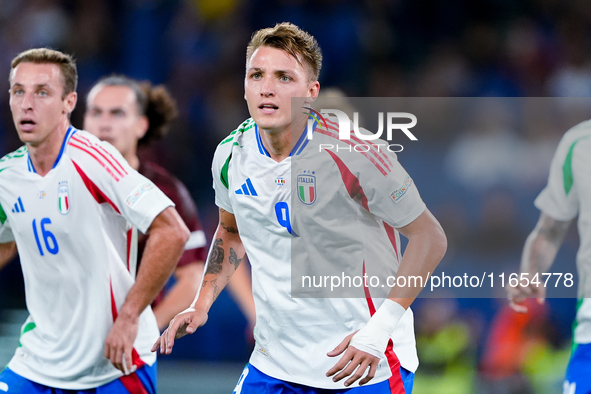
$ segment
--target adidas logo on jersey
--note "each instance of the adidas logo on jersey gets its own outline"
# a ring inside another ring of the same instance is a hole
[[[235,191],[235,193],[239,195],[243,195],[258,196],[258,195],[249,177],[244,184],[240,188]]]
[[[16,213],[25,212],[25,210],[21,197],[19,197],[12,210],[13,213]]]

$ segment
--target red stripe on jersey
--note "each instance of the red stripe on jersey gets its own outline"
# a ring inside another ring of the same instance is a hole
[[[147,364],[142,360],[141,359],[135,348],[132,348],[132,364],[137,366],[137,368],[139,368]]]
[[[370,148],[368,152],[372,153],[375,158],[383,165],[388,172],[390,172],[392,164],[390,160],[387,155],[379,151],[375,144],[370,143],[363,141],[352,132],[350,136],[351,140],[359,144],[369,146]],[[337,133],[340,131],[335,127],[330,124],[329,129]]]
[[[70,140],[69,145],[71,146],[79,149],[85,152],[95,159],[118,183],[119,179],[117,176],[109,166],[98,158],[96,155],[84,147],[78,145],[73,143]]]
[[[369,156],[367,152],[357,152],[360,153],[364,156],[385,176],[387,175],[387,173],[385,169],[370,156]],[[338,135],[334,133],[329,129],[328,131],[320,130],[316,130],[315,132],[326,135],[333,138],[338,139]],[[354,143],[349,140],[338,140],[348,144],[351,146],[356,146]]]
[[[386,353],[388,360],[389,365],[391,369],[392,376],[388,379],[391,394],[406,394],[403,381],[400,372],[400,365],[398,360],[392,349],[392,340],[390,340],[388,346]],[[397,364],[393,366],[387,354],[392,354],[396,359]]]
[[[113,320],[113,322],[116,320],[118,315],[117,308],[114,296],[111,278],[110,281],[110,290],[111,304],[111,308]]]
[[[366,297],[366,301],[367,301],[370,314],[371,317],[375,314],[376,310],[375,306],[371,297],[368,286],[364,282],[364,293]],[[365,260],[363,263],[363,267],[362,271],[364,276],[366,275]]]
[[[84,183],[88,190],[95,199],[99,204],[104,203],[108,203],[119,215],[120,212],[116,205],[96,186],[88,177],[76,163],[72,159],[72,162],[82,179]]]
[[[128,174],[126,170],[116,158],[102,146],[92,142],[87,138],[81,135],[76,135],[75,138],[78,141],[90,147],[91,147],[104,157],[122,177]]]
[[[400,259],[398,251],[398,248],[395,230],[394,228],[385,222],[383,222],[384,226],[385,229],[389,239],[394,249],[396,256],[398,260]]]
[[[134,374],[126,375],[122,376],[119,380],[130,394],[148,394],[148,392],[139,378],[136,373],[132,373]]]
[[[133,232],[133,228],[130,228],[127,232],[127,268],[129,272],[130,270],[130,263],[131,245]]]
[[[90,144],[93,144],[93,146],[97,149],[98,149],[111,158],[111,159],[115,164],[115,165],[123,174],[127,175],[128,173],[125,168],[118,159],[117,159],[107,150],[102,146],[97,144],[92,143],[88,138],[81,135],[77,135],[77,138],[80,138],[86,141]]]
[[[371,152],[384,166],[387,171],[390,172],[392,168],[392,163],[387,155],[383,152],[378,149],[374,144],[362,141],[353,131],[350,135],[351,139],[359,144],[368,145],[370,148],[369,152]],[[339,132],[338,125],[337,123],[331,121],[327,121],[329,125],[328,128],[334,131]]]
[[[114,323],[118,316],[118,313],[113,291],[111,279],[110,280],[110,289],[111,303],[111,307],[112,313],[113,321]],[[142,360],[141,359],[135,348],[132,348],[132,364],[137,366],[137,368],[139,368],[147,364]],[[130,391],[130,393],[134,393],[134,391]]]
[[[404,385],[400,373],[400,363],[393,349],[393,342],[390,338],[385,353],[392,375],[389,379],[389,385],[392,394],[405,394]],[[374,315],[376,311],[369,289],[365,283],[364,285],[364,291],[370,314],[370,317]],[[364,260],[362,272],[364,277],[366,276],[365,262]]]
[[[336,154],[332,152],[327,150],[327,153],[332,157],[340,171],[342,179],[347,190],[351,198],[355,199],[356,197],[360,197],[361,203],[364,208],[369,212],[368,202],[367,198],[360,184],[358,179],[354,176],[348,168]]]

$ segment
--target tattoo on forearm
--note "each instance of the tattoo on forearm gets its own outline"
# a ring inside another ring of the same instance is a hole
[[[549,241],[555,246],[560,246],[568,229],[569,223],[553,222],[539,228],[538,233]]]
[[[230,247],[230,251],[229,262],[234,265],[234,268],[237,269],[240,264],[242,260],[243,259],[238,258],[238,257],[234,249]]]
[[[220,222],[221,227],[229,233],[234,234],[238,234],[238,230],[237,227],[229,225],[223,222]],[[220,209],[220,213],[226,213],[227,211],[221,208]]]
[[[224,259],[224,250],[222,247],[223,242],[221,238],[219,238],[214,241],[210,255],[207,267],[206,274],[219,274],[222,270],[222,263]]]
[[[221,290],[220,290],[218,285],[217,284],[217,278],[210,281],[210,282],[213,288],[213,301],[215,301],[219,295]]]
[[[220,223],[222,227],[223,228],[229,233],[234,234],[238,234],[238,230],[236,227],[227,225],[223,222]]]

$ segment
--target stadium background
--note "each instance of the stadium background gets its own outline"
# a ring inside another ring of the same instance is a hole
[[[85,94],[97,78],[115,72],[167,85],[179,103],[181,116],[169,136],[145,155],[152,156],[186,183],[197,203],[209,240],[217,222],[209,169],[215,145],[248,116],[242,90],[245,48],[252,31],[286,20],[295,23],[316,36],[325,54],[320,86],[340,88],[348,96],[450,97],[457,96],[562,97],[591,96],[591,4],[583,0],[452,0],[443,2],[432,0],[284,0],[280,1],[244,0],[84,0],[17,0],[0,2],[0,76],[0,91],[7,92],[10,60],[22,50],[44,45],[74,54],[78,62],[80,102],[72,117],[73,125],[81,128]],[[440,133],[421,136],[411,156],[400,154],[400,160],[419,186],[426,203],[442,223],[449,237],[449,250],[441,266],[469,267],[492,262],[504,266],[517,266],[525,237],[534,226],[538,213],[531,203],[544,185],[552,153],[562,133],[576,123],[548,123],[533,117],[529,123],[498,122],[484,129],[442,129]],[[490,351],[506,343],[487,346],[495,319],[503,318],[504,299],[418,299],[415,308],[417,337],[421,362],[414,393],[454,393],[485,392],[478,372]],[[230,392],[251,349],[245,319],[226,293],[214,305],[207,325],[191,338],[178,343],[173,356],[160,359],[160,393],[182,390],[207,393]],[[486,373],[511,384],[528,381],[537,393],[560,392],[562,375],[568,359],[575,300],[558,299],[547,302],[547,308],[508,330],[517,347],[505,349],[505,368]],[[7,362],[16,345],[24,306],[22,279],[17,261],[0,272],[0,364]],[[8,105],[8,94],[0,94],[0,156],[19,147]],[[574,225],[557,259],[572,271],[578,241]],[[509,115],[501,107],[487,113],[495,120]],[[588,107],[577,108],[581,119],[589,118]]]

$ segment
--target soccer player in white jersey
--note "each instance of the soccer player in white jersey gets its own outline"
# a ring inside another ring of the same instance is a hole
[[[176,209],[187,226],[192,231],[189,241],[173,275],[175,279],[174,285],[166,291],[162,291],[151,305],[161,331],[167,327],[170,320],[190,303],[200,283],[207,250],[205,237],[196,207],[185,185],[166,170],[150,160],[140,160],[138,154],[139,147],[148,145],[164,136],[176,116],[177,110],[176,104],[167,89],[161,85],[155,86],[148,82],[139,82],[123,75],[114,75],[100,79],[91,89],[87,97],[87,111],[84,118],[84,129],[117,148],[129,164],[141,174],[148,178],[174,202]],[[242,264],[227,287],[247,318],[250,326],[254,327],[255,316],[249,272]],[[138,256],[142,255],[143,249],[149,236],[141,236],[138,245]]]
[[[313,143],[305,137],[308,115],[296,113],[292,122],[292,98],[303,98],[302,106],[308,107],[318,95],[321,54],[316,39],[293,24],[284,23],[254,33],[247,50],[245,85],[245,97],[252,118],[246,121],[217,147],[212,167],[217,204],[220,209],[220,222],[212,244],[201,289],[191,307],[175,317],[153,348],[167,354],[171,352],[175,339],[192,332],[207,322],[209,309],[246,252],[251,262],[254,298],[256,308],[255,349],[235,389],[235,393],[283,392],[288,393],[317,393],[332,389],[349,390],[353,393],[410,393],[417,364],[412,313],[409,307],[421,288],[394,288],[386,300],[373,298],[292,298],[292,264],[332,265],[352,268],[360,275],[385,259],[401,276],[425,276],[437,266],[446,250],[446,238],[438,222],[425,207],[412,181],[395,157],[373,150],[369,154],[319,151],[310,147],[324,141],[350,146],[335,138],[334,126],[315,128]],[[393,226],[409,240],[404,257],[399,261],[398,235]],[[292,172],[302,179],[302,193],[293,181]],[[296,157],[311,155],[314,159],[295,162]],[[305,178],[312,182],[305,187]],[[312,163],[314,167],[300,167]]]
[[[71,127],[69,118],[77,100],[76,88],[77,78],[75,63],[70,56],[57,51],[43,48],[23,52],[13,60],[10,75],[10,105],[17,132],[24,146],[0,160],[0,263],[10,258],[16,243],[24,276],[27,307],[30,314],[22,329],[19,346],[9,364],[0,374],[0,390],[10,393],[155,393],[155,358],[149,347],[158,336],[156,321],[149,305],[171,273],[184,248],[189,232],[167,197],[148,180],[131,168],[114,147],[81,130]],[[137,230],[151,233],[136,279],[135,273],[134,248]]]
[[[553,263],[571,222],[578,216],[577,222],[580,241],[576,264],[580,279],[579,283],[577,309],[573,335],[573,348],[564,383],[564,394],[591,394],[591,380],[589,376],[591,369],[591,284],[588,279],[591,275],[591,121],[588,120],[577,125],[565,133],[558,146],[552,161],[547,185],[533,203],[541,211],[538,222],[525,243],[521,261],[521,272],[528,273],[530,278],[548,271]],[[534,283],[527,287],[510,288],[509,301],[512,308],[519,312],[527,312],[527,308],[521,304],[526,298],[536,298],[542,303],[546,295],[544,286],[538,286]]]

